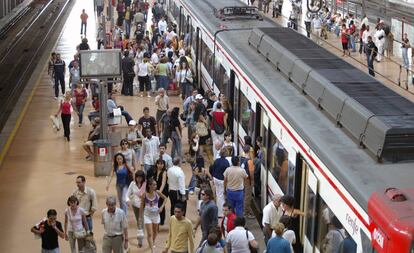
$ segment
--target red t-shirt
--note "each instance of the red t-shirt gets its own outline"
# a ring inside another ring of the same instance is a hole
[[[84,101],[87,96],[87,93],[85,88],[83,88],[80,92],[76,89],[74,90],[74,94],[76,101],[76,105],[78,106],[85,103],[84,102]]]
[[[341,33],[341,42],[343,43],[347,43],[348,41],[347,35],[348,33],[348,29],[344,30],[346,31],[342,30]]]
[[[62,102],[61,103],[61,110],[62,114],[67,114],[65,115],[71,114],[71,103],[69,102],[64,101]]]
[[[212,116],[216,121],[218,125],[223,126],[224,124],[224,120],[225,112],[214,111],[212,114]],[[214,129],[213,119],[211,122],[211,129]]]

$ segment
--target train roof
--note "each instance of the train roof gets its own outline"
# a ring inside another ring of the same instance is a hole
[[[303,95],[301,91],[280,72],[274,70],[277,68],[255,49],[247,43],[252,30],[235,30],[218,34],[218,40],[236,63],[246,73],[256,86],[282,115],[309,146],[318,157],[329,169],[335,177],[367,212],[368,200],[373,192],[382,191],[389,187],[406,188],[413,187],[414,167],[414,162],[386,163],[379,163],[369,152],[360,148],[358,144],[346,131],[337,127],[324,111],[319,110],[309,98]],[[246,27],[250,24],[252,29],[258,27],[279,27],[266,20],[262,21],[254,20],[239,20],[223,21],[212,16],[208,11],[220,1],[220,5],[234,5],[240,3],[235,0],[221,1],[210,0],[190,1],[185,3],[194,13],[212,35],[224,25],[229,29],[233,28]]]

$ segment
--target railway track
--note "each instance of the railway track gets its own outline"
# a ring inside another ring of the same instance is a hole
[[[21,94],[26,86],[36,67],[39,63],[39,60],[44,51],[45,46],[53,36],[61,32],[57,27],[69,7],[71,0],[51,0],[40,10],[33,16],[28,24],[24,28],[17,32],[13,40],[9,43],[0,56],[0,132],[1,132]]]

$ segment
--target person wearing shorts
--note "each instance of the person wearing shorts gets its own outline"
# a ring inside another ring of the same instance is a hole
[[[141,213],[143,209],[144,215],[140,215],[139,218],[144,217],[144,221],[147,237],[148,245],[151,250],[151,252],[155,252],[155,242],[158,231],[158,227],[160,222],[160,213],[163,209],[165,205],[166,201],[166,196],[157,190],[157,182],[151,178],[148,181],[146,185],[146,192],[142,198],[140,211]],[[163,198],[163,203],[159,208],[158,203],[160,198]]]

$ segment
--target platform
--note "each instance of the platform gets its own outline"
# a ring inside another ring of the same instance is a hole
[[[398,43],[394,40],[394,54],[391,58],[383,57],[382,62],[374,62],[374,69],[376,72],[376,79],[380,81],[385,85],[398,93],[414,102],[414,87],[411,81],[411,78],[414,72],[410,72],[408,76],[406,70],[401,69],[401,76],[400,73],[400,66],[402,62],[401,50]],[[365,72],[368,73],[367,61],[364,54],[361,55],[357,52],[351,53],[351,57],[342,57],[342,48],[340,38],[331,32],[332,33],[328,33],[328,39],[323,41],[322,46],[339,57]],[[285,26],[286,28],[291,9],[292,9],[290,1],[284,1],[282,11],[282,15],[277,18],[272,18],[272,10],[270,5],[270,10],[267,14],[261,11],[259,12],[264,15],[280,25]],[[306,32],[304,22],[304,16],[306,12],[306,1],[302,1],[302,17],[298,22],[299,25],[298,32],[306,36]],[[313,41],[316,37],[312,34],[311,38]],[[259,1],[255,1],[255,5],[256,7]],[[413,65],[408,69],[413,70]],[[408,79],[408,90],[406,85]],[[246,0],[240,0],[245,3],[246,3]],[[412,59],[410,59],[411,65],[412,63]]]
[[[98,210],[93,218],[94,232],[99,253],[101,250],[103,230],[100,211],[105,208],[105,198],[109,195],[116,195],[115,179],[111,185],[108,193],[105,189],[106,181],[104,177],[94,178],[93,163],[84,159],[86,155],[81,145],[86,139],[91,127],[87,119],[82,127],[78,127],[76,113],[72,114],[70,143],[64,140],[63,131],[54,133],[49,116],[55,114],[58,109],[58,103],[54,98],[54,93],[51,80],[45,71],[36,86],[26,112],[0,168],[0,177],[3,181],[0,185],[0,197],[2,201],[0,213],[0,227],[7,228],[7,236],[0,237],[0,243],[3,252],[11,253],[32,252],[40,252],[40,240],[35,240],[30,228],[46,215],[46,211],[52,208],[58,210],[58,221],[64,222],[64,211],[67,207],[66,203],[67,199],[76,187],[75,180],[77,175],[84,175],[87,179],[87,185],[95,189],[98,199]],[[75,47],[80,43],[80,21],[79,17],[81,10],[85,8],[90,18],[88,23],[87,38],[92,49],[96,49],[95,36],[96,25],[93,21],[93,2],[89,1],[77,0],[67,21],[54,51],[61,54],[67,65],[72,59],[76,51]],[[117,94],[116,99],[118,104],[123,105],[133,118],[137,119],[142,116],[142,107],[148,106],[152,115],[156,115],[154,98],[127,97]],[[131,210],[128,214],[129,225],[130,253],[137,252],[150,252],[145,239],[143,248],[137,249],[136,230],[136,223]],[[160,233],[157,238],[155,253],[161,252],[164,248],[169,226],[165,225],[160,227]],[[197,200],[196,195],[192,195],[188,202],[187,217],[193,221],[197,219]],[[62,253],[70,253],[69,243],[59,238],[60,249]],[[177,97],[170,97],[170,106],[177,106],[181,108],[182,100]],[[183,152],[188,151],[187,130],[183,129]],[[191,173],[189,166],[186,162],[182,167],[185,172],[187,185],[190,179]],[[256,229],[255,234],[262,248],[264,243],[260,230]],[[84,113],[87,114],[93,108],[88,100]],[[201,233],[198,229],[195,241],[200,242]],[[168,200],[166,207],[167,214],[171,208]],[[247,222],[258,227],[254,219]],[[44,66],[48,63],[41,62]],[[125,122],[121,121],[125,128]]]

